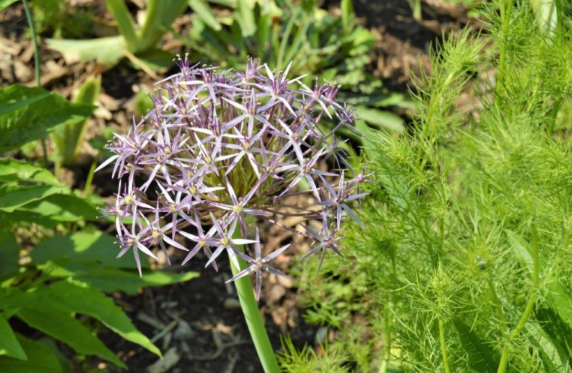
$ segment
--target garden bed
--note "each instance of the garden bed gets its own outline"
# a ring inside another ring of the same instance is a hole
[[[242,315],[233,286],[224,283],[231,277],[229,266],[222,265],[218,273],[204,268],[200,261],[192,261],[185,267],[180,266],[183,257],[174,255],[172,271],[196,271],[202,273],[199,278],[174,286],[142,290],[137,296],[127,296],[118,292],[112,295],[134,321],[135,325],[155,342],[173,365],[170,372],[259,372],[261,368]],[[397,0],[375,1],[357,0],[354,5],[357,14],[374,33],[378,41],[371,53],[376,56],[368,68],[391,91],[407,92],[412,74],[428,64],[427,54],[431,43],[438,41],[443,32],[461,29],[468,21],[466,9],[439,1],[427,1],[423,6],[424,21],[415,21],[406,2]],[[131,126],[131,119],[136,113],[135,95],[138,91],[151,89],[154,78],[124,62],[103,74],[102,91],[99,97],[100,108],[88,128],[88,137],[96,135],[105,127],[124,132]],[[280,335],[290,335],[295,346],[315,346],[319,327],[305,323],[303,316],[304,312],[297,298],[296,279],[284,280],[274,276],[263,283],[260,305],[272,343],[276,349],[280,349]],[[27,27],[22,5],[15,4],[0,13],[0,86],[4,87],[15,83],[34,85],[33,50],[30,40],[23,34]],[[41,46],[42,86],[68,98],[99,67],[94,63],[65,64],[60,54]],[[126,363],[132,372],[143,372],[153,365],[154,372],[167,371],[156,366],[157,357],[144,349],[121,339],[106,329],[100,335],[106,345]],[[285,243],[294,242],[294,250],[281,258],[276,267],[285,272],[308,247],[307,243],[290,233],[267,226],[260,229],[266,243],[264,250],[269,253]],[[82,188],[94,154],[93,149],[86,147],[76,168],[64,171],[65,181],[78,188]],[[93,187],[102,197],[110,197],[116,190],[116,184],[109,176],[109,172],[104,171],[96,176]],[[76,1],[78,7],[91,6],[98,17],[109,19],[103,1],[84,1]],[[87,364],[103,371],[121,371],[112,365],[91,359]],[[185,53],[168,35],[163,42],[174,53]],[[191,18],[184,14],[175,26],[183,30]],[[336,1],[323,5],[332,12],[337,12]],[[101,223],[101,228],[113,234],[113,227]],[[137,9],[136,5],[130,3],[130,8]],[[396,108],[396,113],[403,115],[402,111]]]

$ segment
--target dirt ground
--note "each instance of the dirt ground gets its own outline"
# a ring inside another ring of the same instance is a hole
[[[134,321],[137,327],[154,340],[165,355],[165,361],[172,366],[168,369],[157,365],[157,357],[137,346],[122,340],[110,331],[102,330],[100,336],[112,351],[116,351],[132,372],[260,372],[261,368],[244,321],[233,286],[224,283],[230,276],[229,266],[222,265],[218,273],[204,268],[201,260],[195,260],[183,268],[178,265],[184,258],[175,256],[172,271],[192,270],[202,273],[200,277],[182,285],[144,290],[138,296],[130,297],[118,293],[112,295]],[[438,0],[428,0],[423,3],[423,21],[413,20],[411,10],[406,0],[354,0],[354,6],[357,14],[379,40],[371,52],[374,57],[369,69],[392,91],[407,92],[413,74],[428,63],[427,54],[432,43],[438,42],[442,34],[450,30],[459,30],[468,22],[467,9]],[[280,336],[288,334],[297,347],[314,347],[318,326],[305,323],[297,294],[296,279],[282,280],[274,276],[263,281],[260,305],[274,347],[280,350]],[[89,135],[98,134],[106,125],[118,129],[128,127],[135,112],[134,97],[137,91],[148,89],[154,80],[143,71],[133,69],[125,62],[103,74],[102,89],[99,99],[100,108],[89,126]],[[14,4],[0,13],[0,86],[4,87],[14,83],[33,85],[33,48],[25,33],[27,26],[21,4]],[[42,46],[41,50],[42,62],[42,85],[68,98],[97,67],[94,63],[82,63],[66,64],[60,55]],[[261,234],[266,243],[264,250],[270,252],[286,242],[292,242],[295,250],[281,258],[277,268],[287,272],[298,256],[307,250],[308,244],[290,233],[267,226]],[[87,147],[78,168],[66,172],[69,183],[82,188],[94,151]],[[113,194],[116,185],[102,174],[95,180],[95,190],[104,197]],[[106,12],[103,0],[83,0],[74,2],[79,6],[92,5],[99,17],[111,19]],[[88,365],[101,371],[116,372],[121,371],[101,361],[90,359]],[[191,18],[187,14],[177,21],[179,27],[183,27]],[[326,1],[323,6],[334,11],[338,2]],[[101,226],[113,234],[112,227]],[[185,52],[175,46],[173,52]],[[167,38],[164,43],[173,42]]]

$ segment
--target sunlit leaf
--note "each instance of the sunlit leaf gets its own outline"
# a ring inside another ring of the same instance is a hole
[[[147,337],[137,330],[125,313],[114,303],[112,299],[106,296],[99,290],[82,283],[75,281],[60,281],[50,286],[46,287],[39,291],[40,295],[45,297],[51,306],[63,311],[78,313],[90,316],[96,319],[128,341],[138,344],[155,354],[161,356],[161,352]]]
[[[59,185],[58,180],[50,171],[38,166],[28,163],[10,158],[2,158],[0,161],[0,182],[19,181],[25,181],[36,182],[53,185]]]
[[[194,12],[210,27],[217,31],[221,30],[221,25],[216,19],[209,5],[203,0],[189,0],[189,5]]]
[[[68,312],[64,312],[52,307],[49,303],[43,302],[38,302],[39,298],[33,298],[33,294],[25,294],[31,299],[18,310],[16,315],[30,326],[41,331],[50,336],[65,343],[78,353],[86,355],[98,355],[118,366],[123,368],[127,368],[108,348],[83,325]]]
[[[49,47],[61,53],[68,64],[79,61],[83,62],[95,60],[109,67],[116,65],[124,56],[125,44],[125,40],[122,35],[102,38],[83,40],[73,40],[47,39],[46,42]]]
[[[71,103],[54,93],[40,88],[32,88],[13,85],[6,88],[0,89],[0,101],[2,105],[0,109],[0,152],[15,149],[31,141],[43,139],[59,125],[76,122],[92,114],[93,106]]]
[[[356,112],[359,118],[364,120],[379,129],[385,129],[390,130],[396,132],[402,132],[404,129],[404,122],[402,118],[392,113],[375,109],[371,109],[363,106],[356,107]]]
[[[32,186],[5,185],[0,187],[0,210],[11,212],[18,208],[18,207],[26,205],[28,203],[40,200],[54,194],[66,191],[66,187],[52,186],[46,186],[42,185]]]
[[[0,313],[0,356],[2,355],[11,357],[22,360],[27,360],[27,356],[22,347],[18,341],[9,323],[4,317],[2,313]]]
[[[64,259],[79,262],[90,262],[99,263],[108,267],[127,268],[137,268],[132,255],[125,255],[120,258],[116,258],[119,251],[119,247],[115,242],[115,238],[105,233],[92,229],[86,229],[84,231],[59,237],[54,237],[44,241],[37,245],[35,249],[30,253],[32,260],[37,264],[43,264],[50,260]],[[142,267],[147,269],[148,263],[147,259],[144,255],[141,259]]]

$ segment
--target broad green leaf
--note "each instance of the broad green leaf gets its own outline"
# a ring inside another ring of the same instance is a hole
[[[36,214],[50,219],[57,222],[70,222],[77,221],[82,219],[87,220],[96,220],[98,215],[98,211],[83,199],[71,194],[53,194],[41,200],[27,204],[19,208],[19,211]]]
[[[356,112],[360,118],[371,124],[379,129],[383,128],[389,130],[396,132],[400,132],[404,131],[404,122],[402,118],[392,113],[375,109],[368,108],[363,106],[356,107]]]
[[[84,62],[92,60],[96,60],[101,63],[109,67],[116,65],[124,57],[125,43],[123,36],[114,36],[102,38],[83,40],[71,40],[47,39],[45,43],[52,49],[60,52],[68,63],[80,61]]]
[[[27,361],[20,360],[4,356],[0,356],[0,372],[5,373],[62,373],[63,370],[57,356],[52,350],[51,348],[39,342],[28,339],[18,335],[18,341],[22,347],[28,359]]]
[[[0,109],[0,152],[15,149],[31,141],[45,138],[56,126],[77,121],[90,116],[93,110],[92,106],[71,103],[54,93],[40,88],[32,88],[14,85],[0,89],[0,101],[2,105]]]
[[[217,31],[221,30],[221,25],[216,19],[209,5],[203,0],[189,0],[189,5],[194,12],[201,18],[206,25]]]
[[[30,326],[41,331],[50,336],[67,344],[75,351],[80,354],[89,355],[98,355],[120,367],[125,368],[127,367],[88,329],[69,313],[58,310],[45,303],[40,303],[36,298],[34,307],[29,307],[30,304],[21,307],[16,314],[16,315]],[[28,293],[27,296],[32,297],[33,295]]]
[[[42,185],[32,186],[6,185],[0,187],[0,210],[11,212],[20,207],[32,202],[40,200],[54,194],[63,192],[67,190],[67,188],[58,186],[46,186]]]
[[[106,292],[117,291],[123,291],[128,294],[135,295],[140,288],[164,286],[188,281],[200,276],[197,272],[171,273],[164,271],[155,271],[144,272],[142,278],[136,272],[107,268],[98,268],[84,272],[78,273],[72,277]]]
[[[500,360],[496,353],[491,347],[487,346],[471,328],[458,318],[454,318],[453,323],[459,335],[461,344],[468,356],[468,364],[470,368],[480,373],[496,373]]]
[[[52,185],[59,185],[57,178],[48,170],[32,164],[10,158],[0,158],[0,182],[5,181],[24,181],[37,182]],[[8,179],[9,175],[13,178]]]
[[[0,10],[2,10],[9,6],[10,5],[14,3],[19,0],[0,0]]]
[[[27,360],[27,356],[22,347],[18,341],[10,325],[3,315],[4,314],[0,313],[0,355],[12,357],[21,360]]]
[[[556,372],[569,363],[566,360],[566,355],[561,347],[543,330],[541,326],[536,323],[530,323],[530,322],[525,325],[531,342],[540,352],[542,360],[546,367],[548,372]]]
[[[128,268],[136,268],[135,261],[132,256],[126,255],[120,258],[116,258],[119,248],[114,237],[91,228],[80,232],[60,237],[54,237],[44,241],[37,245],[35,249],[30,253],[32,260],[37,264],[44,264],[48,261],[52,261],[64,259],[68,261],[77,262],[89,262],[107,267]],[[141,256],[141,263],[143,268],[148,268],[148,261],[146,256]]]
[[[10,275],[18,272],[19,267],[18,263],[19,259],[19,247],[17,242],[13,234],[8,231],[0,231],[0,279],[1,279]],[[3,221],[0,214],[0,221],[3,222]]]
[[[39,292],[51,306],[63,311],[87,315],[96,319],[128,341],[138,344],[155,354],[161,356],[160,350],[144,335],[135,328],[131,321],[123,311],[114,303],[112,299],[106,296],[99,290],[82,283],[75,281],[60,281],[58,282],[39,291]]]

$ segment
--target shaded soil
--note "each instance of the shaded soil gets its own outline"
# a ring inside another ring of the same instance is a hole
[[[173,358],[174,366],[164,372],[260,372],[261,368],[238,304],[234,288],[224,283],[230,276],[230,269],[223,264],[219,272],[202,268],[205,260],[195,260],[183,268],[177,265],[183,260],[174,254],[174,265],[168,270],[201,272],[201,277],[184,284],[144,290],[137,296],[129,297],[122,294],[112,294],[116,301],[124,308],[139,329],[155,341],[168,360]],[[407,92],[412,74],[428,64],[427,54],[431,44],[439,41],[443,32],[459,30],[468,22],[466,9],[437,0],[428,0],[423,3],[423,21],[414,20],[406,0],[354,0],[354,6],[357,14],[376,35],[378,42],[372,52],[374,57],[369,69],[392,91]],[[280,349],[280,336],[289,334],[297,347],[314,346],[318,326],[306,324],[302,316],[304,312],[299,302],[295,280],[280,281],[274,276],[264,280],[260,305],[274,348]],[[104,127],[127,128],[135,114],[134,97],[137,91],[151,88],[153,79],[144,72],[124,62],[103,74],[102,89],[99,99],[100,108],[89,124],[88,137],[98,135]],[[0,13],[0,87],[16,83],[33,86],[33,49],[25,33],[27,26],[21,4],[14,4]],[[70,98],[82,83],[99,68],[95,63],[66,64],[59,54],[42,46],[42,86]],[[105,328],[100,334],[105,343],[127,364],[132,372],[145,372],[157,361],[157,357],[137,346],[122,340]],[[294,250],[280,259],[277,268],[288,273],[298,254],[307,252],[308,244],[286,232],[267,226],[262,233],[267,253],[272,251],[284,242],[292,241]],[[95,152],[87,145],[78,167],[65,173],[66,181],[77,187],[82,188]],[[94,181],[94,190],[104,196],[109,196],[115,191],[115,184],[103,172]],[[102,22],[109,22],[111,18],[105,9],[104,1],[73,1],[80,7],[91,6]],[[101,371],[118,372],[117,368],[93,359],[88,361],[88,365]],[[173,53],[182,52],[181,47],[168,37],[163,41]],[[185,15],[175,23],[181,28],[190,21],[189,15]],[[323,6],[336,12],[336,2],[325,2]],[[131,1],[128,6],[135,12],[140,1]]]

